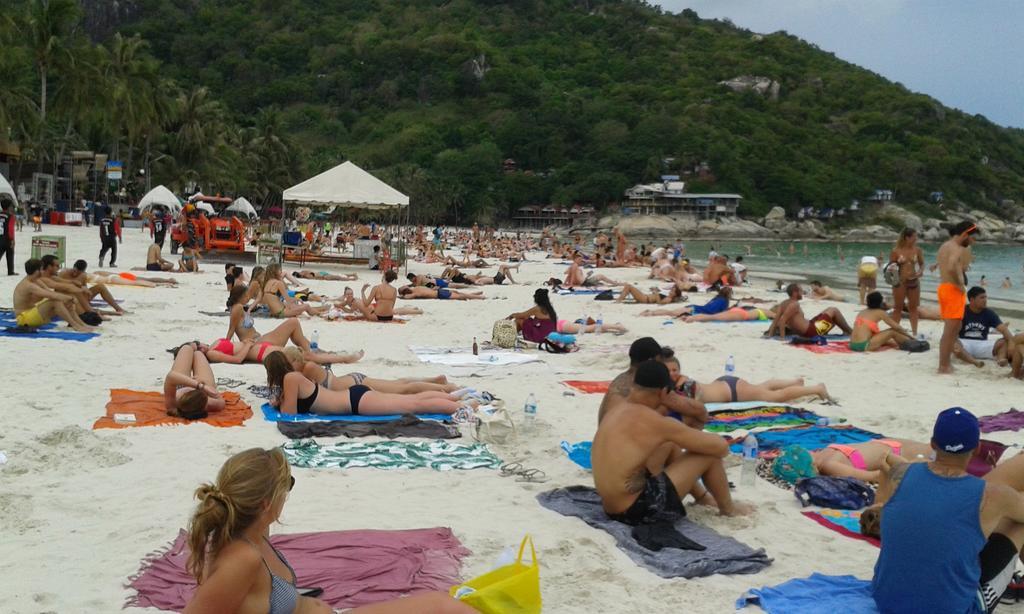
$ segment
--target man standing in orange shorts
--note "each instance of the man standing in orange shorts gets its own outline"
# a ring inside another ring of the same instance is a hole
[[[951,358],[961,325],[966,303],[966,271],[972,260],[970,248],[975,241],[975,236],[978,232],[977,226],[971,222],[965,221],[958,224],[950,230],[951,237],[940,248],[937,255],[938,266],[940,271],[940,281],[937,291],[941,315],[944,325],[939,347],[939,362],[938,373],[943,374],[953,373]]]

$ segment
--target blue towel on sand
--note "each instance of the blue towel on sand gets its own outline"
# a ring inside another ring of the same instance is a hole
[[[593,289],[587,288],[565,289],[564,288],[556,291],[557,294],[562,296],[573,295],[598,295],[608,290],[606,289]]]
[[[878,614],[878,608],[871,594],[870,581],[861,580],[853,576],[830,576],[814,573],[808,578],[794,579],[773,587],[764,587],[760,589],[752,589],[737,600],[736,609],[742,609],[749,605],[758,605],[767,614],[789,614],[798,612],[802,614],[833,614],[837,612],[847,612],[861,614]]]
[[[295,414],[280,413],[267,402],[261,406],[265,420],[273,422],[333,421],[348,422],[386,422],[400,419],[403,414],[379,415],[353,415],[349,414],[341,415]],[[446,414],[414,414],[422,420],[431,420],[445,422],[451,422],[451,416]]]
[[[15,328],[18,326],[13,311],[4,311],[0,313],[0,337],[22,338],[35,339],[53,339],[83,342],[87,341],[95,337],[100,336],[96,333],[82,333],[71,330],[57,330],[57,325],[52,323],[46,324],[35,329],[35,332],[25,333],[14,333],[5,331],[6,328]]]
[[[850,426],[814,426],[771,429],[755,433],[758,443],[758,453],[780,449],[790,445],[798,445],[810,451],[819,450],[833,443],[849,444],[862,443],[869,440],[881,438],[882,435]],[[732,453],[742,453],[742,441],[737,440],[729,446]]]

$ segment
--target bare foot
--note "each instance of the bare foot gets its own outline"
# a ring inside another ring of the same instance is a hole
[[[1009,364],[1009,360],[1005,359],[999,359],[996,361],[998,366],[1001,367],[1005,367]],[[975,366],[982,366],[979,364]]]
[[[979,360],[974,360],[971,364],[978,368],[982,368],[984,365],[983,361]],[[999,366],[1005,367],[1006,365],[1007,364],[1002,364]]]
[[[742,501],[734,500],[728,509],[722,509],[720,506],[720,515],[727,516],[733,517],[738,516],[745,516],[750,515],[756,511],[756,507],[752,504]]]
[[[425,380],[430,383],[443,384],[447,384],[448,382],[446,376],[442,375],[432,377]]]
[[[360,350],[359,352],[352,354],[346,356],[346,360],[342,361],[346,363],[352,363],[357,362],[363,358],[365,354],[364,350]]]
[[[937,371],[938,374],[953,374],[954,370],[952,366],[942,367],[940,366]]]

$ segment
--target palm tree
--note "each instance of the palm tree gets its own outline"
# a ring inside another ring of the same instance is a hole
[[[68,57],[68,46],[79,18],[78,3],[74,0],[31,0],[27,14],[19,25],[20,35],[28,43],[39,78],[39,100],[38,107],[40,124],[46,121],[47,113],[49,74],[54,64]]]

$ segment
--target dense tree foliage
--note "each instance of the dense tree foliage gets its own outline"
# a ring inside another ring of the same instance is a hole
[[[1001,198],[1020,199],[1024,178],[1024,133],[949,108],[781,32],[760,37],[721,21],[703,20],[690,10],[674,16],[636,1],[588,0],[367,0],[360,2],[312,2],[308,0],[136,0],[136,15],[118,27],[123,37],[139,36],[162,63],[162,74],[191,89],[206,88],[218,102],[218,121],[255,125],[261,109],[275,108],[273,127],[295,141],[307,171],[316,173],[347,158],[369,168],[411,195],[421,217],[454,220],[502,218],[523,204],[619,201],[628,186],[707,163],[711,172],[691,184],[705,191],[735,191],[745,195],[743,210],[753,215],[773,206],[842,206],[879,188],[895,189],[900,200],[919,200],[936,190],[973,207],[994,209]],[[196,136],[206,158],[248,161],[249,142],[233,137],[218,143]],[[779,83],[778,96],[733,91],[718,83],[742,75],[764,76]],[[184,146],[167,172],[207,174],[215,169],[187,166],[191,155]],[[275,166],[246,166],[245,182]],[[502,167],[505,159],[515,160],[515,171]]]
[[[62,160],[66,152],[76,149],[95,150],[125,163],[125,187],[137,197],[147,183],[138,172],[150,167],[157,183],[164,183],[180,191],[191,185],[212,192],[244,193],[258,203],[279,200],[281,190],[302,175],[298,151],[284,135],[280,114],[270,106],[243,113],[230,113],[204,86],[191,84],[184,87],[169,77],[170,71],[151,53],[150,43],[139,35],[116,33],[100,45],[90,41],[82,25],[83,14],[76,0],[19,0],[0,19],[0,76],[0,136],[21,146],[22,159],[45,165]]]

